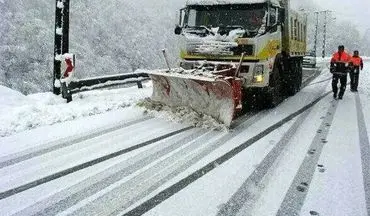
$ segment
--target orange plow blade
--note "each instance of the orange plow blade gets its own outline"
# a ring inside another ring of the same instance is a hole
[[[181,73],[176,73],[165,71],[151,71],[147,72],[151,78],[153,83],[153,90],[152,99],[154,101],[159,102],[171,107],[177,107],[184,106],[189,107],[196,112],[211,116],[229,127],[236,114],[241,111],[242,107],[241,100],[242,89],[241,80],[235,77],[209,74],[201,74],[193,75]]]

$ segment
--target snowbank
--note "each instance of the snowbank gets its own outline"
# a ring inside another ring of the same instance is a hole
[[[19,92],[16,91],[6,87],[0,85],[0,106],[1,108],[5,107],[9,107],[14,106],[24,105],[30,102],[27,97]],[[2,111],[1,113],[3,113]]]
[[[0,111],[0,137],[6,137],[24,131],[44,126],[75,120],[108,112],[118,110],[129,110],[126,112],[133,112],[127,108],[131,107],[140,112],[169,121],[173,121],[192,125],[198,127],[219,130],[228,130],[225,126],[211,117],[197,113],[190,109],[185,107],[172,108],[165,106],[158,106],[155,104],[150,104],[148,99],[152,94],[152,82],[143,83],[143,89],[139,89],[135,87],[105,90],[95,90],[74,94],[72,102],[67,104],[64,99],[51,93],[39,93],[26,96],[18,92],[2,86],[0,86]]]
[[[142,90],[135,87],[107,90],[98,90],[80,93],[73,95],[73,101],[68,104],[62,98],[51,93],[43,93],[33,94],[26,96],[18,92],[2,86],[0,86],[0,110],[0,137],[8,136],[18,132],[27,130],[46,125],[51,125],[57,123],[68,121],[84,117],[121,109],[135,105],[139,100],[150,96],[152,92],[151,83],[145,83]]]

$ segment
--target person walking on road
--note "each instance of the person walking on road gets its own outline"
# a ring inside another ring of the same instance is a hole
[[[358,90],[357,91],[359,80],[359,76],[360,70],[363,70],[363,61],[361,57],[359,55],[359,51],[355,50],[353,55],[351,61],[350,80],[351,79],[350,85],[352,93],[353,92],[357,92]]]
[[[349,69],[349,65],[351,61],[351,56],[344,50],[344,46],[340,45],[337,52],[333,54],[330,64],[330,71],[333,75],[332,80],[332,87],[333,95],[334,99],[337,99],[337,95],[340,100],[342,99],[346,89],[347,79],[347,74]],[[338,81],[340,81],[340,85],[339,96],[338,94]]]

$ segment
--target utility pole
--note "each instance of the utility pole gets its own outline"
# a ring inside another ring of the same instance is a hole
[[[62,54],[68,53],[69,51],[69,16],[70,4],[70,0],[63,0],[64,2],[64,6],[62,15],[63,15],[63,25],[62,46]]]
[[[53,83],[53,93],[57,95],[62,94],[63,98],[67,99],[67,103],[68,102],[72,101],[72,96],[69,91],[66,82],[62,82],[61,79],[65,77],[60,76],[62,72],[61,67],[65,60],[63,58],[64,54],[69,53],[69,16],[70,0],[56,0],[55,24],[55,28],[54,55],[54,60]],[[74,57],[73,60],[74,63]]]
[[[314,45],[314,52],[315,56],[317,56],[318,40],[318,36],[319,18],[319,14],[324,13],[325,13],[324,33],[323,46],[323,52],[322,50],[323,55],[325,55],[326,39],[326,32],[327,20],[326,16],[327,12],[331,12],[329,11],[317,11],[315,12],[314,12],[316,20],[315,28]]]
[[[60,83],[61,75],[61,66],[62,62],[61,56],[69,52],[69,10],[70,0],[56,0],[55,19],[55,31],[54,33],[55,37],[54,44],[54,60],[53,83],[53,93],[57,95],[61,94],[61,87]]]
[[[319,12],[315,12],[316,18],[315,32],[314,45],[314,52],[316,58],[317,55],[317,39],[318,33],[319,17]]]
[[[323,44],[322,57],[323,59],[326,55],[326,40],[327,24],[327,16],[329,12],[332,12],[328,10],[322,12],[326,14],[324,16],[325,18],[324,23]]]

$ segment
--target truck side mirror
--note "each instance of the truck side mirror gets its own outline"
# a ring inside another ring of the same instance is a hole
[[[178,25],[176,25],[175,30],[176,31],[174,31],[176,35],[180,35],[182,32],[182,28]]]

